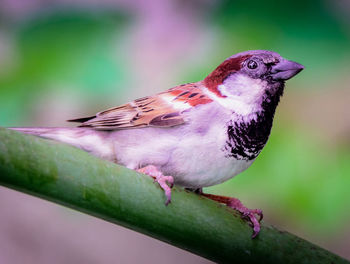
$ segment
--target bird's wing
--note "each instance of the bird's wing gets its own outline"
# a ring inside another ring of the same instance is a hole
[[[70,120],[72,122],[82,122],[81,127],[89,127],[101,130],[108,130],[145,127],[149,126],[162,127],[170,127],[182,124],[184,123],[183,112],[201,104],[206,104],[213,101],[206,95],[205,95],[200,87],[195,83],[188,84],[177,86],[154,96],[150,96],[135,100],[126,104],[97,113],[95,116]]]

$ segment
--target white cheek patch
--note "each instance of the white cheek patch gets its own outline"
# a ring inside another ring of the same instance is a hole
[[[261,100],[267,85],[266,81],[262,81],[261,79],[254,79],[242,74],[235,74],[225,80],[223,84],[218,86],[219,90],[228,97],[239,97],[241,101],[248,103],[254,103],[257,101],[261,102]]]
[[[238,114],[243,116],[247,115],[261,111],[261,105],[266,87],[267,83],[259,79],[253,79],[245,75],[241,74],[235,74],[225,80],[224,83],[218,86],[218,89],[222,95],[227,96],[223,98],[218,97],[213,93],[207,90],[207,94],[211,97],[215,96],[215,100],[216,100],[223,106],[233,111]]]

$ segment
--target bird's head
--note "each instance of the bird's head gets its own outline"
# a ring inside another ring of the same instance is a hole
[[[226,107],[235,111],[236,113],[244,115],[262,110],[263,106],[268,104],[275,108],[279,101],[280,96],[283,94],[284,82],[299,73],[304,67],[300,64],[285,59],[275,52],[263,50],[253,50],[239,53],[228,58],[222,63],[210,74],[204,80],[204,84],[209,91],[216,97],[218,101]]]

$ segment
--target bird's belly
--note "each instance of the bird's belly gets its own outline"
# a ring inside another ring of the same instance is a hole
[[[226,140],[226,135],[219,132],[216,129],[209,132],[206,135],[187,137],[178,143],[176,148],[172,152],[167,163],[161,168],[164,173],[173,176],[176,184],[190,188],[197,188],[215,185],[223,182],[233,177],[246,169],[252,164],[253,160],[238,160],[233,157],[229,157],[225,154],[224,147]]]
[[[224,157],[225,160],[204,160],[204,165],[193,166],[193,164],[186,164],[185,160],[182,167],[188,170],[175,173],[174,174],[175,183],[181,186],[191,188],[198,188],[210,186],[218,184],[228,180],[246,169],[251,165],[253,161],[239,160]]]

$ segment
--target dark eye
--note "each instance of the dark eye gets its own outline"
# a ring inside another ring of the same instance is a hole
[[[247,64],[247,67],[250,69],[256,69],[258,67],[258,63],[254,60],[249,60]]]

